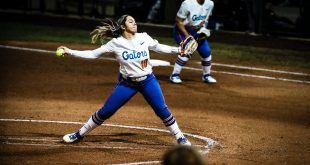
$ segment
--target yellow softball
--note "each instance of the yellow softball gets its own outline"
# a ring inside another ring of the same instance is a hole
[[[59,48],[58,50],[57,48],[56,55],[57,57],[61,57],[65,55],[64,54],[65,52],[63,48]]]

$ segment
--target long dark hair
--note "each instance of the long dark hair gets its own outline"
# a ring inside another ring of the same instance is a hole
[[[91,37],[91,43],[95,43],[99,40],[102,44],[104,40],[104,39],[111,38],[115,38],[120,36],[124,30],[124,29],[121,28],[122,24],[124,26],[128,16],[130,15],[123,15],[116,22],[111,19],[106,18],[101,22],[102,24],[102,26],[98,26],[90,33]]]

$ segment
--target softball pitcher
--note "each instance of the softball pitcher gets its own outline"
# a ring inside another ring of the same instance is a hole
[[[176,41],[179,45],[187,36],[191,35],[197,40],[198,46],[197,50],[201,57],[201,63],[203,72],[202,81],[209,83],[216,83],[216,81],[211,75],[211,51],[208,42],[205,38],[210,36],[210,32],[207,28],[208,19],[212,12],[214,4],[211,0],[185,0],[181,5],[177,13],[176,19],[176,23],[173,29],[173,34]],[[170,81],[173,83],[182,83],[180,76],[181,71],[183,66],[185,66],[187,62],[191,57],[190,53],[189,55],[183,57],[179,55],[175,63],[173,71],[170,77]]]
[[[137,25],[134,18],[128,15],[123,15],[117,22],[107,19],[103,22],[103,26],[98,26],[92,33],[92,41],[94,44],[97,40],[101,40],[108,37],[113,37],[110,41],[95,50],[88,50],[84,51],[72,50],[63,46],[59,47],[65,49],[65,55],[70,55],[85,58],[97,58],[101,55],[108,52],[114,52],[116,59],[120,65],[119,72],[119,80],[113,92],[109,97],[102,108],[92,114],[87,123],[76,132],[68,134],[63,137],[64,142],[69,143],[76,142],[83,138],[88,133],[95,128],[101,125],[104,121],[108,119],[122,106],[127,102],[138,92],[140,92],[153,109],[156,114],[163,122],[168,129],[175,137],[178,144],[185,145],[192,145],[183,134],[179,128],[175,119],[168,109],[166,104],[159,84],[156,78],[152,72],[152,66],[150,62],[150,58],[149,49],[161,53],[180,53],[179,48],[160,44],[146,33],[137,33]]]

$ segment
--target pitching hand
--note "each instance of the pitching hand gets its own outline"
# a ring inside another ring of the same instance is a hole
[[[63,55],[71,55],[70,50],[70,49],[64,46],[60,46],[56,49],[58,50],[61,49],[65,50],[64,51]]]

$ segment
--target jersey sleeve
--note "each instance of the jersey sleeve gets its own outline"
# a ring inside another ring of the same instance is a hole
[[[105,53],[112,52],[114,51],[113,46],[112,41],[109,41],[109,42],[96,49],[92,50],[86,50],[82,51],[76,50],[71,50],[70,48],[69,53],[72,55],[77,57],[86,58],[92,59],[97,58],[103,54]]]
[[[176,47],[166,45],[162,44],[159,44],[158,42],[158,44],[150,48],[150,50],[152,50],[159,53],[162,53],[173,54],[171,53],[175,54],[179,53],[179,49]]]
[[[146,39],[148,44],[148,48],[153,51],[160,53],[175,53],[175,54],[179,52],[177,47],[168,46],[168,45],[161,44],[156,40],[151,37],[146,33],[144,33]]]
[[[178,11],[177,14],[177,16],[183,19],[184,19],[188,16],[190,12],[189,11],[188,6],[185,1],[181,4],[181,6]]]
[[[145,38],[149,48],[151,49],[151,47],[153,47],[158,44],[158,41],[154,39],[146,33],[143,33],[143,37]]]

